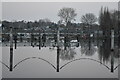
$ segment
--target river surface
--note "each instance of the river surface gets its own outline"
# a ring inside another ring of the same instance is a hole
[[[74,46],[68,47],[67,48],[65,51],[63,46],[60,49],[60,57],[59,55],[60,60],[59,67],[60,69],[58,73],[55,68],[57,67],[57,47],[49,46],[40,48],[42,49],[40,51],[38,47],[38,46],[33,47],[28,45],[26,46],[19,46],[22,45],[26,45],[24,44],[18,44],[17,50],[16,48],[15,50],[13,46],[14,62],[13,66],[16,66],[11,73],[8,68],[3,65],[2,68],[2,77],[5,78],[118,78],[118,68],[115,67],[118,66],[119,62],[119,50],[116,44],[114,47],[115,47],[114,53],[110,51],[110,46],[104,41],[90,41],[92,42],[86,41],[81,41],[78,47]],[[4,43],[4,45],[2,48],[2,62],[9,66],[10,48],[7,44],[7,47]],[[114,72],[111,72],[111,66],[113,66],[114,70]],[[73,45],[77,45],[75,44],[70,44]],[[19,63],[18,65],[15,64]],[[110,62],[113,61],[113,63]],[[20,62],[21,61],[23,62]]]

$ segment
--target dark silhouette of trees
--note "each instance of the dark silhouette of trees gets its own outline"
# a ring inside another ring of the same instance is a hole
[[[99,17],[99,24],[100,24],[100,27],[103,33],[102,37],[103,36],[103,47],[105,47],[103,48],[103,52],[105,52],[103,54],[105,58],[102,59],[108,59],[108,57],[110,56],[110,52],[111,52],[111,30],[112,30],[112,18],[111,18],[111,15],[109,11],[108,8],[104,8],[104,10],[101,8],[100,17]],[[103,60],[103,61],[105,61]],[[105,54],[104,54],[105,53]]]
[[[101,61],[106,62],[108,62],[111,58],[111,72],[113,72],[114,64],[114,59],[117,55],[119,58],[119,51],[115,48],[116,44],[115,45],[116,41],[116,39],[119,47],[119,40],[118,41],[116,38],[117,34],[118,35],[118,39],[119,39],[119,25],[118,26],[119,22],[119,14],[120,16],[119,12],[114,10],[115,11],[111,12],[107,9],[109,8],[103,8],[105,9],[101,8],[99,19],[99,21],[100,27],[103,33],[103,38],[104,36],[103,41],[103,43],[101,47],[99,48],[101,49],[100,52],[100,56],[99,56]],[[111,37],[113,32],[114,32],[114,35],[115,37]],[[114,41],[113,40],[114,38]],[[114,43],[114,46],[113,44]]]
[[[105,37],[109,37],[108,36],[110,37],[110,32],[112,27],[112,22],[111,15],[108,9],[109,8],[104,8],[104,11],[103,8],[101,8],[99,19],[99,21],[100,27],[103,32],[103,36]]]
[[[114,40],[116,41],[114,41],[116,46],[117,44],[119,47],[120,43],[119,45],[120,35],[119,33],[120,33],[119,31],[120,31],[119,25],[120,23],[119,15],[120,17],[120,12],[116,10],[115,10],[111,12],[107,9],[109,8],[103,8],[105,9],[101,8],[99,19],[99,21],[100,27],[103,33],[103,37],[106,38],[110,45],[111,43],[110,42],[112,38],[111,39],[111,34],[113,30],[114,32],[114,36],[115,36]]]
[[[2,21],[2,30],[3,32],[7,32],[10,31],[11,22],[7,21]]]
[[[119,44],[118,45],[120,49],[120,12],[119,10],[118,21],[118,42]]]
[[[115,38],[115,40],[118,40],[118,44],[117,42],[118,46],[120,46],[120,25],[119,27],[120,23],[120,11],[114,10],[115,11],[111,12],[112,26],[111,30],[112,28],[115,32],[115,37],[118,36],[118,39]]]
[[[117,45],[119,49],[120,47],[120,25],[119,27],[120,23],[120,11],[114,10],[115,11],[111,12],[112,24],[112,29],[114,30],[115,38],[115,45]],[[119,57],[120,55],[119,51],[118,53],[117,53]]]

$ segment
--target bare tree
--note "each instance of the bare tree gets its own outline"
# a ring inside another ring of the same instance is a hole
[[[89,25],[90,25],[96,22],[97,20],[96,16],[92,13],[88,13],[84,15],[81,17],[81,22],[86,24]]]
[[[60,9],[58,15],[61,19],[61,20],[65,22],[65,25],[67,25],[67,23],[72,21],[73,19],[74,21],[77,14],[75,13],[75,9],[71,8],[67,8],[63,7],[65,8]]]
[[[88,13],[84,15],[81,17],[81,22],[85,24],[86,26],[87,24],[88,30],[88,34],[89,42],[88,46],[89,44],[89,51],[91,48],[91,43],[90,38],[91,32],[90,28],[92,25],[93,24],[97,21],[97,20],[96,16],[92,13]]]
[[[97,20],[96,16],[92,13],[88,13],[84,15],[81,17],[81,22],[83,23],[88,27],[89,31],[90,32],[90,28]],[[90,34],[89,32],[89,36]]]
[[[65,8],[60,9],[58,15],[60,17],[61,21],[63,21],[64,22],[66,27],[68,28],[68,24],[71,23],[72,20],[75,20],[76,15],[77,15],[75,11],[75,9],[71,8],[67,8],[63,7]],[[67,46],[65,45],[69,44],[66,42],[70,42],[68,40],[68,35],[66,33],[64,36],[64,43],[65,49],[64,47],[65,51]],[[68,29],[64,32],[67,32],[68,34]]]

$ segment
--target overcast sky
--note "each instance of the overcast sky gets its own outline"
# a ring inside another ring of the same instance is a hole
[[[59,10],[60,9],[64,7],[70,7],[75,9],[77,14],[76,19],[75,23],[76,22],[80,22],[81,15],[84,15],[86,13],[93,13],[97,16],[98,16],[101,8],[101,6],[106,7],[107,7],[111,10],[118,9],[118,3],[116,2],[73,2],[75,3],[71,2],[3,2],[2,5],[2,20],[7,20],[11,21],[18,20],[24,20],[28,21],[33,20],[31,21],[36,20],[47,18],[51,20],[52,21],[56,22],[60,19],[59,18],[57,15]]]

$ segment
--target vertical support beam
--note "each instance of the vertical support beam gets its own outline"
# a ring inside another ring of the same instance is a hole
[[[33,46],[33,34],[31,32],[31,46]]]
[[[58,26],[57,37],[57,72],[59,72],[59,60],[60,48],[59,50],[60,42],[60,37],[59,28]]]
[[[15,49],[17,49],[17,34],[15,34]]]
[[[89,45],[89,51],[91,48],[91,40],[89,36],[88,47]]]
[[[10,71],[13,71],[13,38],[12,29],[11,27],[10,38]]]
[[[90,25],[88,23],[88,25],[89,29],[88,27],[89,31],[88,29],[89,33],[88,34],[89,36],[88,39],[89,37],[88,41],[89,39],[88,43],[89,51],[91,48],[91,36]]]
[[[111,71],[113,74],[114,70],[114,30],[111,30]]]
[[[13,47],[10,47],[10,71],[13,71]]]
[[[99,30],[97,30],[97,46],[99,46],[99,38],[100,40],[99,35]]]
[[[39,32],[39,51],[41,48],[41,34]]]
[[[57,48],[57,72],[59,72],[59,51],[60,53],[59,49],[60,50],[58,45]]]
[[[111,30],[111,51],[114,51],[114,30]]]
[[[111,71],[113,74],[114,70],[114,58],[113,53],[115,52],[111,52]]]
[[[75,47],[79,47],[80,42],[79,38],[80,39],[79,37],[81,36],[78,34],[77,34],[77,46]]]
[[[66,34],[65,33],[64,40],[64,50],[68,49],[66,48],[67,42]]]

